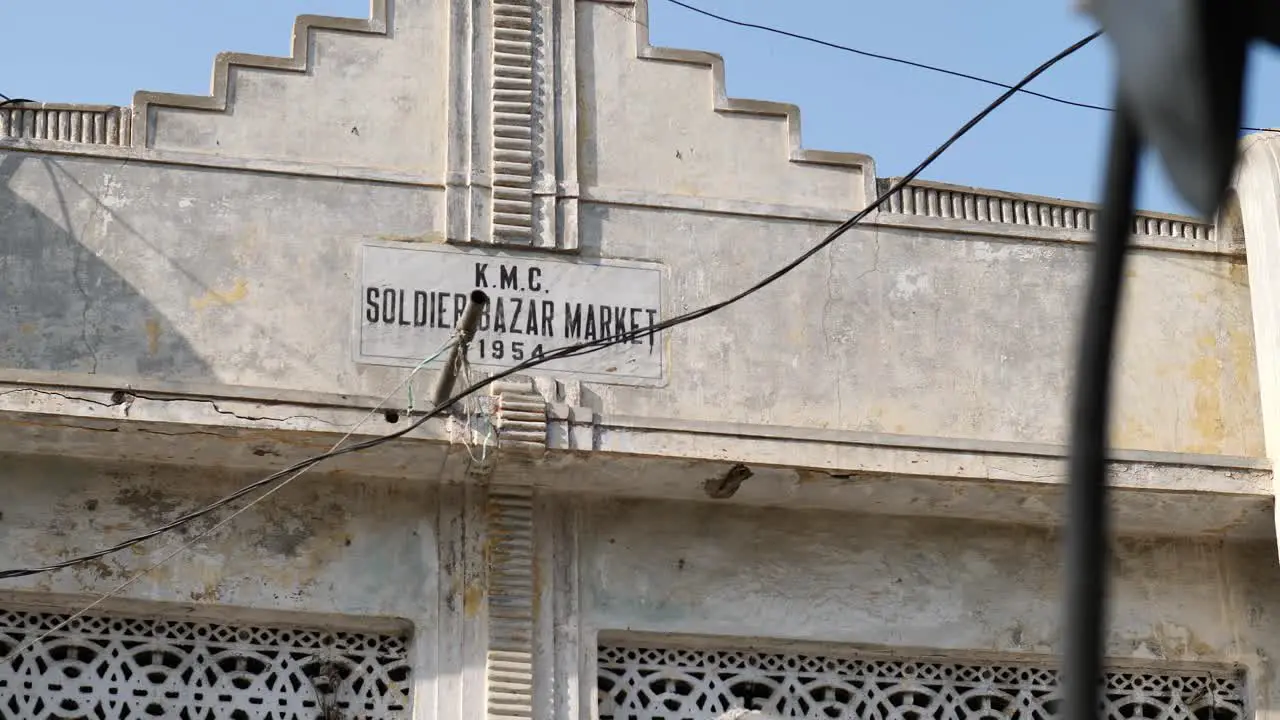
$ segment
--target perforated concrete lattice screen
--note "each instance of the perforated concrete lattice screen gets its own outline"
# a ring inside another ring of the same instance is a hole
[[[1050,720],[1058,714],[1059,685],[1057,672],[1046,666],[1023,664],[976,664],[844,656],[840,657],[743,651],[609,646],[598,648],[598,689],[601,720],[712,720],[737,709],[757,710],[769,718],[873,720]],[[1112,669],[1106,676],[1102,718],[1109,720],[1243,720],[1242,676],[1232,670],[1179,672]]]
[[[314,720],[324,718],[395,720],[409,718],[409,669],[404,636],[85,615],[0,666],[0,717],[4,720],[39,720],[68,719],[117,720],[154,717],[179,720]],[[0,659],[66,619],[65,615],[0,609]]]

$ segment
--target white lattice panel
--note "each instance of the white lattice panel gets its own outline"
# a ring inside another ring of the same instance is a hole
[[[333,718],[391,720],[409,717],[409,675],[405,639],[399,636],[86,615],[0,666],[0,720],[117,720],[154,717],[187,720],[313,720]],[[63,615],[0,609],[0,659],[65,619]]]
[[[744,709],[759,711],[768,717],[811,720],[1052,720],[1058,713],[1058,674],[1050,667],[1020,664],[970,664],[894,659],[838,657],[741,651],[608,646],[599,648],[598,687],[601,720],[713,720],[725,714],[738,715]],[[1103,712],[1098,716],[1107,720],[1243,720],[1242,678],[1232,671],[1175,673],[1113,669],[1106,674]]]

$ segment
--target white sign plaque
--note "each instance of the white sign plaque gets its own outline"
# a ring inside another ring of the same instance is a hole
[[[631,339],[585,355],[553,360],[537,369],[552,374],[566,374],[593,381],[626,384],[661,384],[665,374],[664,333],[644,334],[645,330],[661,320],[663,268],[653,263],[596,259],[563,259],[487,249],[479,250],[442,246],[409,246],[368,242],[362,245],[356,316],[356,360],[363,363],[414,367],[451,338],[471,292],[480,288],[491,298],[467,356],[474,368],[505,369],[569,345],[638,333]]]

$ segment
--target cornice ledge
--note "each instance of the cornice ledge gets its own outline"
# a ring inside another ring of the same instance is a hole
[[[46,143],[71,144],[94,147],[129,145],[131,109],[121,106],[94,104],[19,102],[0,107],[0,141],[30,143],[43,147]]]
[[[966,222],[1026,228],[1092,233],[1096,221],[1097,205],[1043,196],[921,180],[914,180],[888,198],[881,210],[882,215],[895,215],[958,223]],[[1169,244],[1171,248],[1223,254],[1243,255],[1244,247],[1234,247],[1218,238],[1213,224],[1191,216],[1140,210],[1134,214],[1132,233],[1136,238],[1152,238]],[[877,194],[887,192],[899,178],[881,178],[876,181]]]
[[[598,415],[596,425],[599,429],[659,434],[710,436],[757,441],[790,441],[799,443],[961,454],[973,456],[1013,457],[1057,461],[1067,458],[1067,446],[1049,443],[927,436],[831,429],[712,421],[697,421],[650,417],[614,415]],[[1112,449],[1109,456],[1112,463],[1154,466],[1199,468],[1249,472],[1270,472],[1272,465],[1268,459],[1220,455],[1125,449]],[[598,449],[609,451],[607,446]]]
[[[138,91],[134,96],[132,146],[140,148],[146,147],[149,141],[151,128],[150,111],[151,106],[217,112],[225,112],[227,108],[230,71],[233,66],[248,68],[304,73],[309,69],[310,46],[313,30],[372,35],[386,35],[388,31],[389,0],[370,0],[370,16],[364,19],[317,15],[299,15],[294,22],[291,54],[286,57],[234,52],[222,52],[217,55],[213,68],[211,94],[207,96],[147,91]]]

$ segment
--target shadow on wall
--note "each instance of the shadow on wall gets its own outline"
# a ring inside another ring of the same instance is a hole
[[[0,154],[0,314],[0,365],[5,368],[157,378],[208,379],[212,374],[209,367],[152,303],[111,267],[109,235],[98,253],[86,247],[81,238],[91,223],[113,223],[116,216],[101,205],[101,201],[65,174],[54,159],[18,153]],[[13,181],[21,168],[30,187],[34,171],[47,177],[47,186],[35,189],[50,196],[45,210],[21,197]]]

